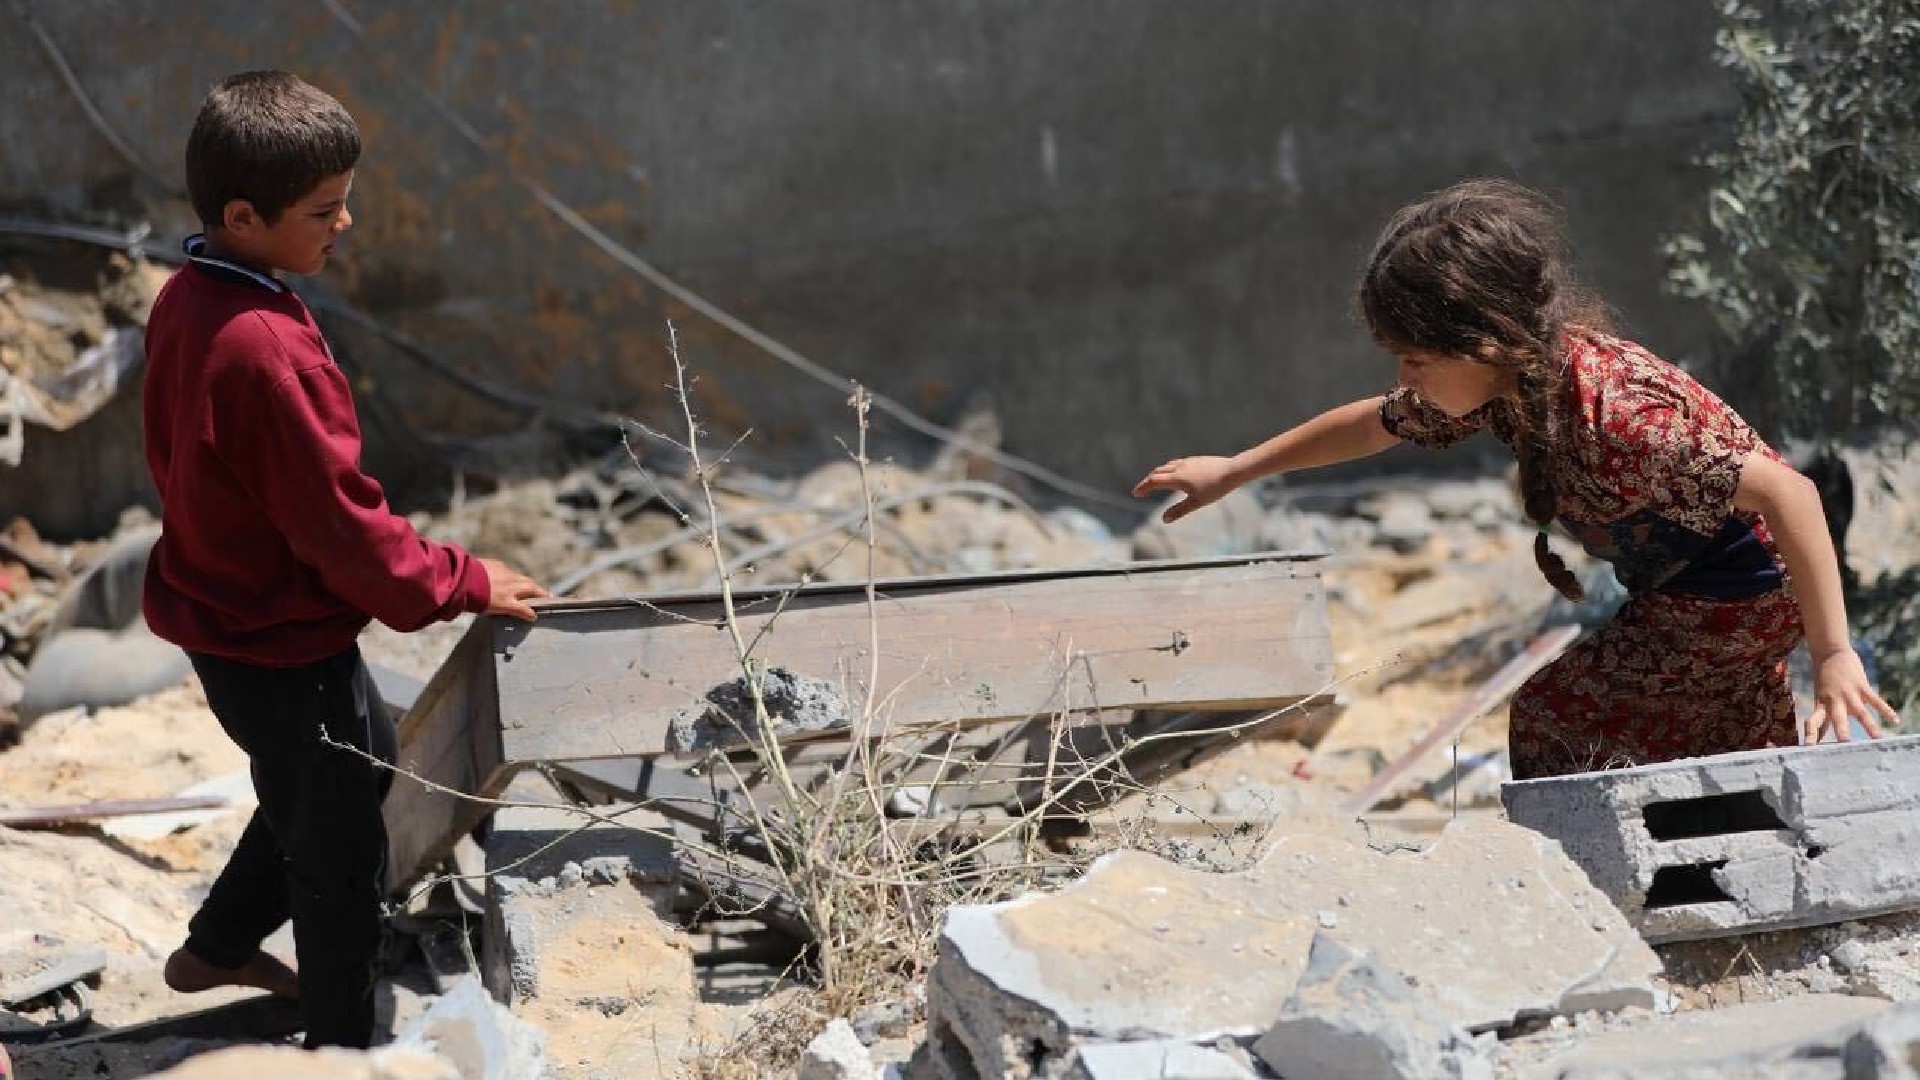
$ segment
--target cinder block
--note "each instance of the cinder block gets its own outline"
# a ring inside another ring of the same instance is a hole
[[[1509,819],[1556,840],[1649,942],[1666,942],[1836,922],[1920,907],[1920,735],[1869,742],[1775,749],[1511,783],[1501,791]]]
[[[620,889],[620,899],[636,902],[663,919],[671,915],[678,893],[679,872],[670,840],[655,832],[595,822],[560,808],[516,808],[497,811],[486,845],[487,867],[486,910],[481,968],[484,985],[496,999],[511,1006],[538,995],[541,941],[565,932],[584,906],[616,910],[606,891]],[[597,814],[640,827],[664,831],[670,826],[650,812],[614,806],[593,808]]]

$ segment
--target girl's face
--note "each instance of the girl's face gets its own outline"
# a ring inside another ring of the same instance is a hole
[[[1497,397],[1517,391],[1517,376],[1514,370],[1471,358],[1451,356],[1414,349],[1395,352],[1399,362],[1398,383],[1414,390],[1419,396],[1453,417],[1465,416]]]

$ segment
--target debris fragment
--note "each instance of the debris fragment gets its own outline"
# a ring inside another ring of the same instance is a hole
[[[776,666],[765,668],[760,679],[761,702],[777,736],[822,732],[845,727],[850,723],[850,708],[830,683]],[[685,710],[673,718],[668,735],[670,749],[681,754],[710,748],[740,745],[755,738],[755,706],[751,687],[744,676],[712,688],[705,694],[706,705]]]
[[[1404,977],[1347,948],[1328,933],[1315,934],[1306,969],[1273,1026],[1253,1046],[1253,1052],[1282,1075],[1296,1075],[1324,1080],[1491,1080],[1494,1071],[1482,1047],[1458,1027],[1441,1018]]]

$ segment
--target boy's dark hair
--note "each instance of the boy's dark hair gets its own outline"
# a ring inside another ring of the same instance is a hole
[[[196,213],[207,229],[221,225],[226,204],[235,199],[246,199],[270,226],[287,209],[325,179],[353,169],[362,150],[357,124],[336,99],[287,72],[269,70],[238,73],[220,82],[203,101],[186,144],[187,190]]]
[[[1570,326],[1604,331],[1611,324],[1605,307],[1575,279],[1559,213],[1543,195],[1508,181],[1481,179],[1461,182],[1400,210],[1389,220],[1373,252],[1358,289],[1362,315],[1376,340],[1391,351],[1410,348],[1517,368],[1519,392],[1519,468],[1526,513],[1543,530],[1536,539],[1535,560],[1550,583],[1570,599],[1581,600],[1580,582],[1549,547],[1544,529],[1556,517],[1558,494],[1550,455],[1560,436],[1564,338]]]

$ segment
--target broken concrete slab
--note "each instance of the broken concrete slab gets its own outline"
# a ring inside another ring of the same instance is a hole
[[[481,964],[484,983],[495,998],[511,1006],[539,994],[541,942],[560,934],[587,906],[599,905],[597,916],[607,917],[630,908],[660,917],[670,914],[678,894],[679,873],[670,838],[640,829],[666,830],[664,819],[635,807],[595,808],[599,815],[633,824],[632,828],[596,822],[561,808],[515,808],[498,811],[486,845],[487,886],[485,944]]]
[[[1592,1037],[1527,1073],[1527,1080],[1864,1080],[1874,1074],[1857,1074],[1842,1064],[1843,1050],[1870,1024],[1889,1012],[1887,1002],[1836,995],[1806,995],[1709,1011],[1688,1012],[1661,1019],[1654,1024]]]
[[[1301,832],[1278,837],[1261,863],[1247,872],[1258,888],[1296,911],[1311,912],[1333,937],[1410,980],[1443,1018],[1473,1033],[1493,1029],[1526,1017],[1654,1006],[1662,962],[1557,845],[1530,831],[1493,818],[1462,818],[1451,823],[1424,851],[1404,841],[1373,847],[1323,832]]]
[[[1055,893],[949,911],[929,985],[929,1040],[915,1060],[916,1075],[948,1078],[1057,1076],[1080,1045],[1155,1039],[1194,1043],[1264,1035],[1294,992],[1316,929],[1408,978],[1440,1023],[1474,1031],[1500,1027],[1526,1016],[1653,1005],[1660,961],[1552,842],[1502,821],[1458,821],[1425,851],[1411,844],[1376,851],[1357,827],[1282,836],[1262,863],[1243,873],[1209,875],[1136,851],[1102,857],[1081,880]]]
[[[1557,840],[1650,942],[1665,942],[1820,924],[1920,907],[1920,735],[1862,743],[1772,749],[1512,783],[1502,788],[1509,819]]]
[[[1141,852],[1121,851],[1101,858],[1083,879],[1053,894],[1027,896],[1004,904],[951,908],[940,941],[940,958],[928,980],[930,1059],[943,1063],[933,1075],[956,1078],[1055,1076],[1081,1043],[1164,1039],[1199,1043],[1219,1036],[1252,1037],[1265,1030],[1282,1005],[1305,962],[1313,920],[1266,895],[1245,877],[1193,871]]]
[[[1088,1045],[1080,1048],[1064,1080],[1255,1080],[1257,1074],[1236,1056],[1215,1048],[1174,1041],[1155,1040]]]
[[[703,1003],[691,942],[667,918],[679,888],[669,840],[613,825],[594,825],[557,807],[499,811],[487,848],[486,941],[481,972],[488,991],[546,1034],[548,1059],[566,1075],[621,1077],[691,1074],[693,1061],[738,1037],[737,1016],[731,1008]],[[666,821],[648,811],[616,806],[597,809],[630,824],[665,831]]]
[[[1492,1080],[1493,1068],[1483,1049],[1466,1032],[1442,1019],[1405,978],[1345,946],[1324,930],[1315,934],[1306,969],[1274,1025],[1253,1045],[1253,1053],[1281,1075],[1311,1076],[1323,1080]]]

